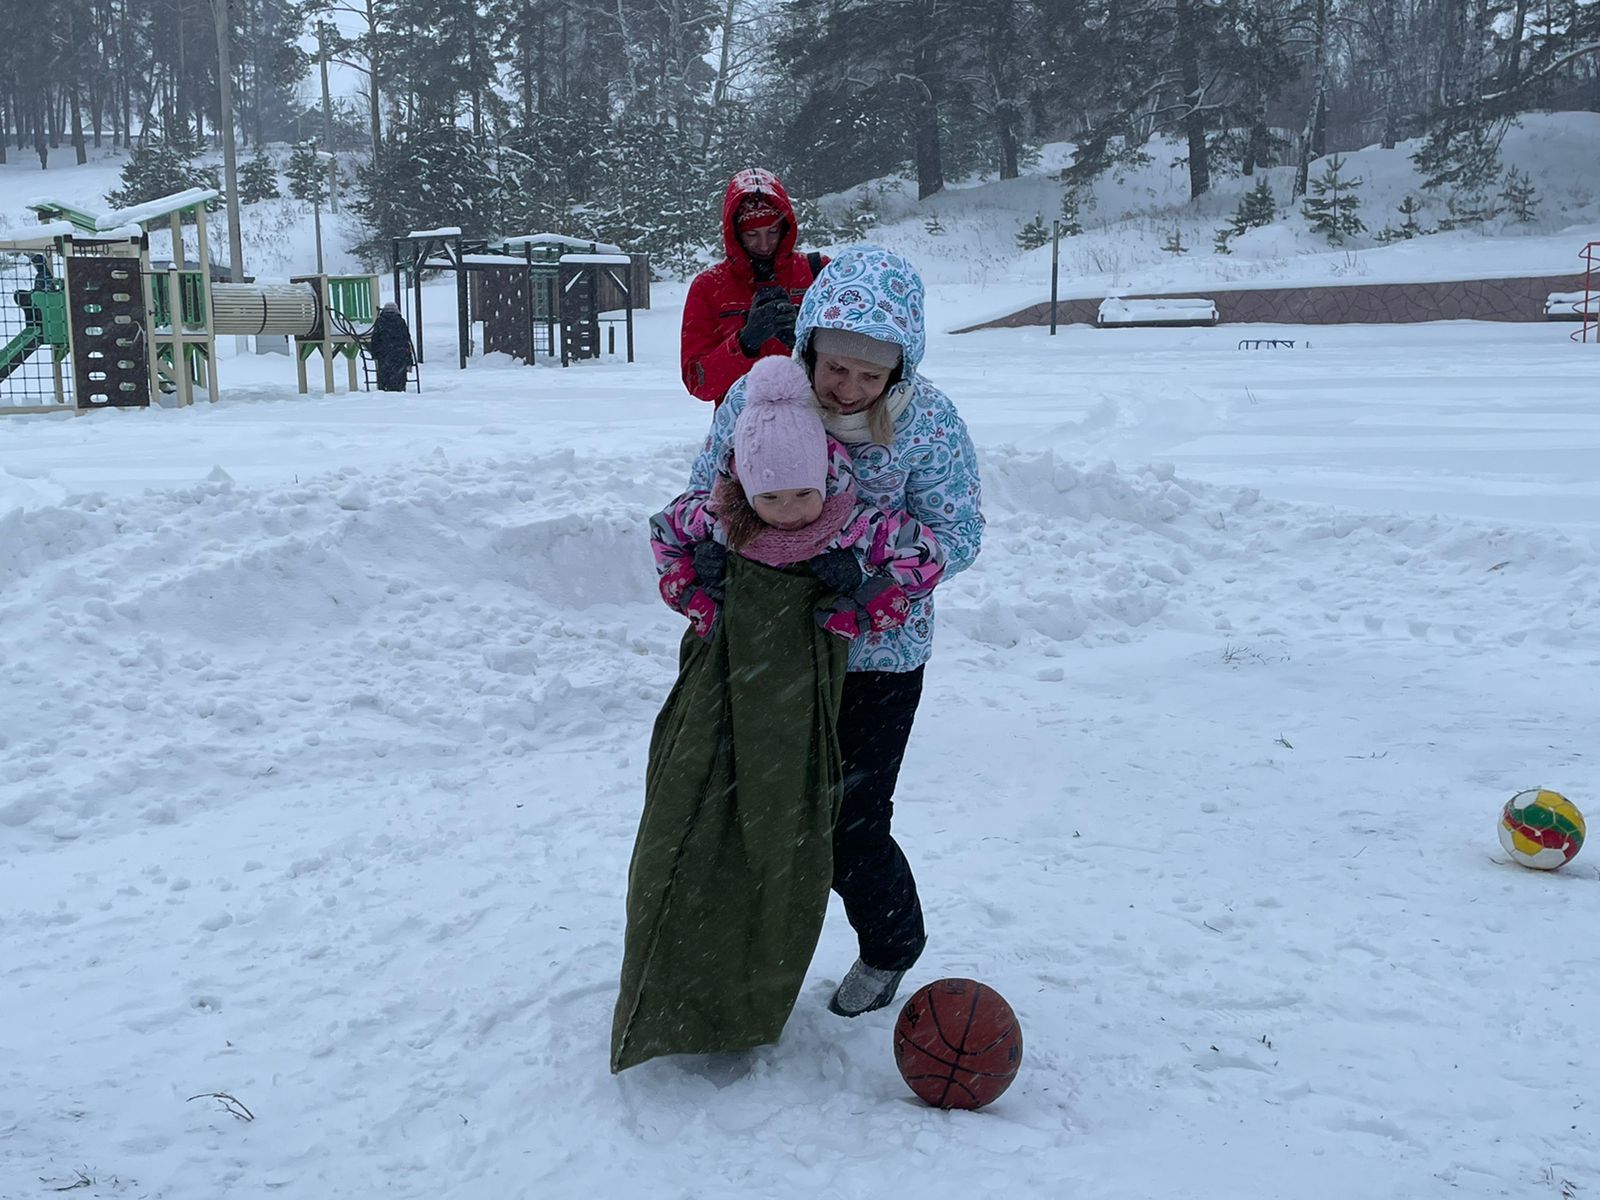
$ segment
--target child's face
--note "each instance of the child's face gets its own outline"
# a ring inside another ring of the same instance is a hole
[[[819,490],[812,488],[802,488],[763,492],[750,497],[752,507],[763,522],[778,529],[793,530],[809,525],[820,517],[823,509],[823,496]]]

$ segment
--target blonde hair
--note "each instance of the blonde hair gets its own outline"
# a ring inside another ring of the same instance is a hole
[[[888,398],[890,388],[886,388],[884,392],[868,410],[868,428],[873,442],[879,445],[888,446],[894,442],[894,420],[889,411]]]

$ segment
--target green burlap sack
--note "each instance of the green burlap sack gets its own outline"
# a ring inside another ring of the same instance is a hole
[[[630,867],[624,959],[612,1034],[611,1069],[616,1072],[662,1054],[734,1051],[777,1041],[803,983],[825,916],[832,869],[831,839],[842,783],[836,724],[846,664],[845,641],[818,629],[813,614],[824,590],[809,573],[773,569],[730,555],[726,602],[711,640],[684,635],[680,675],[653,727],[644,808]]]

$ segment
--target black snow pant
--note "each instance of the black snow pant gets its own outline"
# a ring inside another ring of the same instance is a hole
[[[845,678],[838,727],[843,764],[843,798],[833,840],[834,862],[832,888],[842,899],[848,919],[858,936],[861,958],[870,966],[887,970],[907,969],[916,961],[926,942],[923,918],[912,869],[891,834],[894,789],[922,690],[923,667],[910,672],[849,672]]]
[[[403,392],[407,390],[410,363],[399,356],[388,356],[374,360],[379,390],[394,392]]]

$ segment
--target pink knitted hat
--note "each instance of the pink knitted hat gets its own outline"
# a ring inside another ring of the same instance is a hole
[[[735,468],[747,496],[783,490],[811,488],[826,493],[828,457],[827,437],[804,369],[790,358],[771,356],[759,360],[746,376],[746,403],[736,420],[732,438]]]

